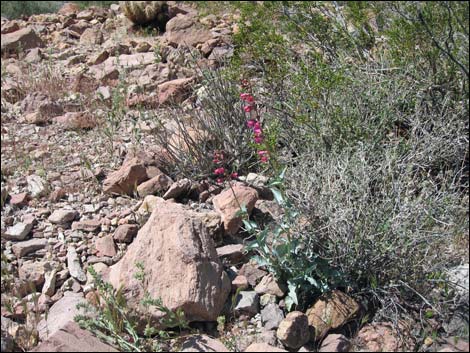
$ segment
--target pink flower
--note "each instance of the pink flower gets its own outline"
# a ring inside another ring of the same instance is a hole
[[[261,136],[256,136],[255,135],[254,140],[256,144],[261,144],[263,142],[264,138]]]
[[[254,106],[248,105],[243,107],[244,111],[248,113],[252,111],[253,107]]]
[[[256,122],[256,121],[252,119],[247,121],[247,125],[249,128],[253,128],[255,126]]]
[[[242,93],[241,95],[240,93],[240,98],[244,101],[251,103],[255,102],[254,101],[254,100],[253,96],[247,93]]]
[[[234,179],[238,178],[238,173],[237,172],[233,172],[231,175],[231,178]]]
[[[253,129],[255,136],[261,136],[262,134],[262,130],[259,128],[254,128],[254,131]]]
[[[267,162],[269,158],[269,154],[268,151],[264,150],[260,150],[259,152],[258,150],[258,154],[260,157],[261,162],[265,163]]]
[[[256,121],[253,127],[256,129],[261,129],[261,125],[259,121]]]
[[[216,182],[219,184],[222,184],[224,182],[224,178],[217,178]]]
[[[261,162],[266,163],[268,162],[268,156],[262,156],[260,159]]]
[[[214,170],[214,174],[219,175],[224,175],[225,171],[226,170],[222,167],[221,167],[219,168],[218,168]]]

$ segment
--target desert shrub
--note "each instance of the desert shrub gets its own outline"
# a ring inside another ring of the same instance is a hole
[[[28,17],[35,14],[50,13],[56,12],[59,9],[63,2],[59,1],[3,1],[1,5],[1,15],[11,19],[17,18],[25,16]]]
[[[468,251],[458,251],[460,241],[468,242],[468,62],[464,58],[468,57],[468,3],[387,3],[383,4],[359,3],[286,2],[278,4],[267,2],[260,6],[249,3],[241,4],[242,23],[240,35],[234,39],[238,45],[232,68],[233,76],[249,77],[256,84],[269,121],[276,126],[277,153],[280,163],[286,166],[286,194],[298,211],[309,220],[309,227],[298,233],[298,241],[310,248],[304,253],[316,254],[342,273],[346,283],[358,293],[366,294],[385,310],[384,315],[397,314],[404,309],[403,301],[419,303],[418,308],[431,307],[444,314],[446,307],[439,308],[439,299],[433,296],[433,289],[445,286],[447,269],[463,260],[468,262]],[[306,260],[303,267],[308,268],[312,263]]]

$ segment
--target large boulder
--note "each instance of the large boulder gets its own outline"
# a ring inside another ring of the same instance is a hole
[[[1,35],[1,53],[3,54],[6,52],[13,52],[21,50],[25,50],[38,47],[43,47],[44,45],[43,41],[36,34],[33,29],[27,27],[8,34]]]
[[[134,278],[136,262],[141,262],[145,270],[146,289],[152,298],[160,297],[164,305],[172,310],[183,309],[188,321],[215,321],[220,313],[230,291],[230,282],[219,260],[210,234],[199,214],[182,205],[158,199],[155,208],[146,224],[139,232],[123,258],[115,265],[110,268],[110,283],[116,288],[123,286],[123,292],[126,296],[130,307],[137,307],[144,294],[141,282]],[[154,319],[160,318],[161,313],[152,308],[150,312]]]

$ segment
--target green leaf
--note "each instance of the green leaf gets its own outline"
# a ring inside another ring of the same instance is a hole
[[[284,203],[284,199],[282,195],[281,191],[276,188],[272,187],[271,190],[276,201],[279,205],[283,205]]]

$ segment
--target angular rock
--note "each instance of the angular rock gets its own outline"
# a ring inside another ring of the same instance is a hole
[[[348,352],[351,346],[350,342],[344,335],[340,334],[329,334],[322,342],[320,347],[319,352]]]
[[[179,14],[167,22],[165,36],[168,42],[172,45],[177,46],[181,44],[185,46],[195,46],[198,44],[202,44],[213,38],[210,31],[201,26],[197,25],[193,19],[189,16]]]
[[[72,223],[72,230],[81,230],[87,232],[95,232],[100,230],[101,226],[101,220],[99,219],[94,219],[90,220],[76,221]]]
[[[91,113],[87,112],[68,112],[64,115],[55,117],[55,123],[65,130],[92,129],[97,125],[96,119]]]
[[[45,274],[45,281],[42,289],[42,293],[50,297],[52,297],[55,293],[56,279],[57,273],[57,269],[53,269],[53,270]]]
[[[261,295],[260,300],[260,304],[263,308],[264,307],[270,304],[274,304],[277,303],[277,298],[275,295],[267,294],[263,294],[265,295]]]
[[[329,330],[339,328],[356,316],[360,309],[359,304],[351,298],[342,292],[337,290],[334,290],[321,298],[306,312],[308,319],[309,325],[315,329],[315,339],[318,340],[324,337]]]
[[[134,278],[136,261],[142,262],[146,271],[146,278],[149,284],[147,290],[152,298],[160,297],[164,305],[173,310],[181,308],[189,321],[215,321],[222,309],[230,290],[230,282],[219,261],[210,235],[197,213],[179,204],[159,201],[144,227],[140,230],[124,256],[117,264],[111,267],[110,276],[110,282],[116,288],[124,284],[124,293],[128,299],[128,304],[132,307],[136,307],[144,294],[138,280]],[[160,313],[150,310],[152,316],[158,317]]]
[[[189,191],[191,187],[191,182],[190,180],[185,178],[178,181],[172,184],[167,191],[163,196],[163,199],[167,200],[168,199],[172,199],[170,198],[176,199],[182,196],[185,196]]]
[[[59,210],[55,210],[48,218],[49,222],[60,225],[69,223],[76,219],[77,218],[79,214],[78,212],[74,210],[61,209]]]
[[[99,45],[103,43],[103,34],[100,29],[92,28],[87,28],[82,34],[80,37],[80,44],[85,45],[91,45],[89,46]]]
[[[29,194],[26,192],[22,192],[24,193],[15,194],[11,195],[10,202],[11,205],[19,207],[25,206],[28,204],[29,198]]]
[[[116,255],[116,247],[112,236],[110,235],[106,235],[106,236],[96,239],[95,244],[95,248],[98,252],[98,256],[105,256],[112,257]]]
[[[77,304],[86,302],[82,293],[65,292],[63,297],[51,306],[48,313],[47,318],[40,321],[37,328],[39,332],[39,336],[43,341],[63,329],[68,323],[73,322],[75,315],[83,313],[83,311],[76,308]]]
[[[44,45],[43,41],[40,39],[33,29],[28,27],[16,31],[11,33],[1,35],[1,53],[10,52],[18,52],[21,47],[21,50],[25,50],[38,47],[43,47]]]
[[[284,285],[280,285],[274,278],[272,274],[263,277],[259,284],[255,287],[255,291],[260,295],[267,294],[271,294],[281,298],[285,295],[287,289]]]
[[[280,326],[279,325],[284,318],[284,314],[277,304],[268,304],[266,307],[261,310],[261,321],[263,325],[266,330],[271,330],[276,329]]]
[[[265,343],[254,343],[252,344],[243,351],[245,352],[288,352],[288,351],[275,347]]]
[[[189,97],[191,86],[194,80],[193,78],[180,78],[160,84],[157,89],[158,95],[158,101],[160,105],[167,104],[178,104],[182,102]]]
[[[32,261],[28,261],[23,263],[19,269],[19,279],[28,285],[33,285],[36,287],[36,291],[40,289],[40,287],[44,284],[45,278],[45,274],[50,268],[50,264],[45,261],[38,261],[36,262]],[[33,288],[28,288],[29,291]]]
[[[78,5],[74,3],[68,2],[66,4],[65,2],[59,10],[58,9],[58,14],[66,16],[73,16],[80,12],[80,9]]]
[[[116,349],[102,342],[89,331],[81,329],[75,322],[70,321],[58,330],[57,330],[30,352],[119,352]]]
[[[120,169],[110,174],[105,180],[103,184],[103,189],[105,193],[112,193],[132,195],[137,186],[141,183],[147,180],[146,167],[136,158],[134,158],[124,163]]]
[[[36,198],[44,196],[48,193],[48,187],[45,181],[39,176],[35,175],[31,175],[26,177],[28,186],[28,190],[33,198]]]
[[[243,256],[243,252],[244,246],[241,244],[230,244],[232,245],[227,245],[216,249],[218,257],[222,259],[226,259],[231,263],[236,263],[242,260]]]
[[[363,351],[376,352],[394,352],[403,351],[403,347],[398,334],[389,323],[372,323],[364,326],[357,335],[354,341],[357,348]]]
[[[24,256],[35,251],[45,248],[47,244],[47,239],[41,238],[34,238],[36,239],[32,239],[25,241],[23,241],[16,243],[12,246],[12,250],[15,255],[19,258]]]
[[[139,228],[137,225],[133,224],[124,224],[119,226],[118,227],[113,236],[114,240],[119,243],[131,243],[135,236],[137,235]]]
[[[223,343],[216,339],[210,337],[206,335],[193,335],[182,344],[181,349],[182,352],[230,352]]]
[[[239,275],[244,275],[247,279],[249,284],[253,287],[255,287],[259,279],[267,275],[266,271],[260,269],[256,262],[251,261],[243,265],[239,272]]]
[[[307,343],[310,339],[310,334],[309,330],[308,319],[306,315],[301,312],[295,311],[289,313],[283,321],[279,324],[279,328],[277,330],[277,338],[288,348],[293,349],[297,349]]]
[[[4,234],[4,238],[6,239],[20,241],[26,239],[26,238],[31,231],[33,227],[33,223],[24,223],[20,222],[11,227],[8,227]]]
[[[253,316],[259,312],[259,297],[257,293],[253,291],[240,291],[239,295],[238,295],[236,304],[235,309],[235,313],[240,314],[245,314]]]
[[[213,202],[215,210],[221,214],[226,233],[230,235],[235,235],[242,224],[242,217],[238,214],[240,210],[240,206],[245,206],[249,215],[250,215],[258,198],[258,194],[255,190],[240,183],[235,183],[231,189],[226,190],[214,197]]]
[[[68,247],[67,256],[67,261],[68,269],[70,273],[70,277],[71,276],[81,282],[85,282],[87,278],[85,273],[81,266],[79,258],[75,248],[71,246]]]
[[[160,174],[147,181],[144,182],[137,187],[137,191],[140,197],[144,197],[148,195],[151,195],[159,193],[165,193],[173,183],[173,180],[165,174]]]
[[[232,291],[235,292],[238,290],[244,290],[248,289],[249,286],[247,278],[244,276],[237,275],[232,281]]]

